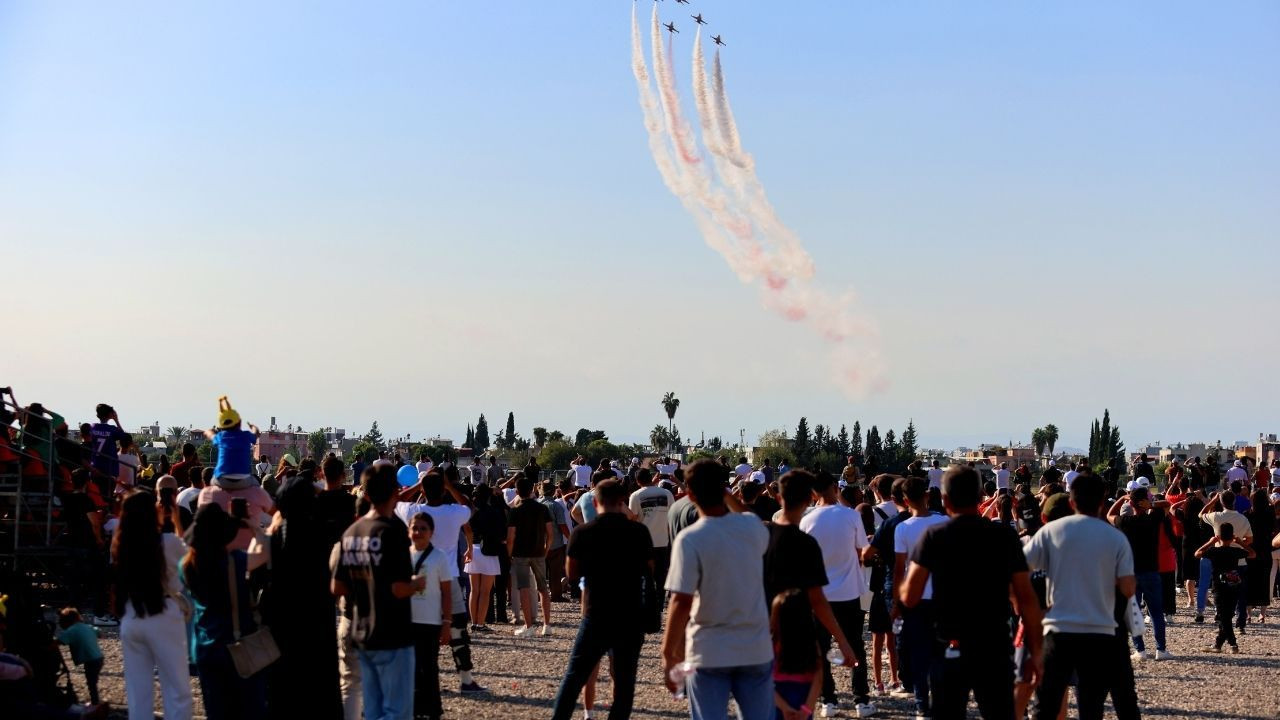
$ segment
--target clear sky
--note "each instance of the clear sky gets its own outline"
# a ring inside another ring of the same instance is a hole
[[[55,3],[19,0],[0,4],[0,245],[8,308],[0,353],[0,384],[86,420],[98,400],[115,403],[128,425],[211,423],[224,392],[249,419],[363,431],[376,418],[391,433],[461,435],[481,411],[497,425],[514,409],[519,430],[604,428],[616,439],[639,439],[665,418],[657,400],[669,389],[683,398],[677,421],[685,435],[757,433],[797,421],[901,428],[913,417],[928,446],[1027,439],[1033,426],[1056,422],[1064,445],[1085,445],[1090,421],[1109,406],[1126,442],[1245,439],[1280,430],[1276,319],[1280,306],[1280,5],[1273,2],[914,3],[710,0],[661,7],[680,27],[676,66],[687,89],[691,12],[702,12],[726,41],[726,75],[743,139],[782,218],[801,235],[825,282],[855,288],[883,331],[889,389],[854,401],[829,382],[820,347],[807,332],[774,318],[701,240],[691,219],[662,185],[649,155],[629,65],[630,3],[624,0],[396,2]]]

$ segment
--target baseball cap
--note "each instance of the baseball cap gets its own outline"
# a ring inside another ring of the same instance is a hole
[[[763,484],[766,482],[766,478],[765,474],[761,471],[755,471],[751,473],[750,478],[751,481],[758,484]]]
[[[1135,490],[1140,487],[1139,482],[1135,480],[1127,483],[1126,486],[1126,490],[1130,492]]]
[[[1147,477],[1138,478],[1137,483],[1139,487],[1146,488],[1150,487],[1150,481]]]

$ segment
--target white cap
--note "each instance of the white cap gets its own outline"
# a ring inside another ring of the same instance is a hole
[[[1242,461],[1238,459],[1234,461],[1234,466],[1237,467],[1242,467]]]
[[[1138,486],[1145,488],[1150,487],[1150,481],[1147,477],[1142,477],[1137,480]]]
[[[750,478],[751,481],[758,484],[763,484],[766,482],[766,478],[765,474],[761,471],[755,471],[751,473]]]
[[[613,460],[610,462],[610,466],[616,468],[619,464],[617,460]]]
[[[1140,485],[1136,480],[1128,482],[1126,486],[1126,490],[1130,492],[1139,488]]]

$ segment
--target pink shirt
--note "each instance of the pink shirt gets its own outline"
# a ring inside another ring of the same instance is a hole
[[[241,528],[235,540],[228,548],[247,551],[257,529],[261,527],[261,516],[268,514],[274,507],[273,498],[260,486],[232,490],[210,485],[200,491],[197,506],[202,506],[211,503],[217,503],[227,514],[231,512],[232,499],[243,498],[247,501],[249,511],[248,526]]]

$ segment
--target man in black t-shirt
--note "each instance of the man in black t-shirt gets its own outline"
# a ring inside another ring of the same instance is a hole
[[[535,583],[542,603],[543,625],[539,635],[544,636],[550,635],[551,611],[550,587],[547,578],[546,558],[549,553],[554,532],[552,516],[546,506],[532,498],[533,481],[522,473],[516,477],[516,487],[519,503],[510,511],[508,519],[508,546],[510,550],[512,566],[520,596],[525,622],[524,626],[515,630],[515,636],[524,636],[532,633],[534,616],[532,587]]]
[[[322,466],[326,489],[317,493],[315,503],[315,515],[323,530],[323,539],[327,547],[338,541],[347,528],[355,521],[358,498],[344,487],[345,475],[345,466],[341,459],[327,458]]]
[[[71,478],[72,492],[62,498],[62,516],[66,524],[66,545],[69,550],[67,583],[74,608],[89,607],[93,615],[106,618],[105,585],[105,551],[106,547],[101,528],[101,515],[87,493],[89,478],[89,469],[81,468],[73,472]]]
[[[410,597],[425,588],[425,575],[414,578],[410,561],[410,544],[406,526],[393,514],[399,487],[393,465],[377,467],[369,474],[364,491],[372,509],[346,529],[334,550],[332,592],[336,597],[346,597],[351,611],[351,638],[357,649],[364,684],[375,684],[380,691],[365,693],[365,698],[380,698],[381,707],[364,706],[365,717],[411,717],[414,679],[414,652],[412,643]]]
[[[940,677],[934,690],[934,718],[964,718],[971,690],[984,718],[1013,718],[1013,674],[1008,599],[1011,589],[1024,622],[1029,664],[1027,682],[1038,682],[1041,669],[1041,608],[1030,581],[1028,568],[1021,546],[1013,530],[979,517],[977,508],[982,495],[982,483],[975,469],[960,465],[947,471],[942,480],[943,501],[951,521],[929,528],[913,549],[907,577],[901,588],[901,601],[909,608],[921,602],[927,581],[932,580],[937,638],[935,661]]]
[[[1222,523],[1219,527],[1218,534],[1195,551],[1195,557],[1209,560],[1212,568],[1212,579],[1218,631],[1214,646],[1205,648],[1205,652],[1221,652],[1224,643],[1230,645],[1232,654],[1239,652],[1232,622],[1242,585],[1242,577],[1247,571],[1246,561],[1255,557],[1256,551],[1251,547],[1244,547],[1235,540],[1234,526],[1230,523]]]
[[[1171,659],[1173,655],[1166,651],[1166,630],[1163,606],[1163,587],[1158,568],[1159,533],[1161,532],[1169,503],[1163,500],[1152,501],[1148,488],[1140,487],[1115,501],[1106,518],[1126,535],[1132,550],[1137,596],[1150,613],[1157,647],[1153,654],[1147,654],[1142,635],[1134,636],[1133,640],[1136,650],[1135,659]]]
[[[587,588],[582,622],[570,656],[570,660],[556,697],[553,720],[568,720],[572,717],[578,696],[593,669],[607,651],[612,653],[614,693],[609,715],[610,720],[621,720],[631,715],[639,656],[644,637],[645,596],[643,590],[652,571],[652,539],[646,526],[626,518],[627,494],[618,479],[608,479],[597,484],[593,501],[598,513],[596,519],[575,529],[569,541],[567,552],[567,573],[570,583],[585,578]]]

